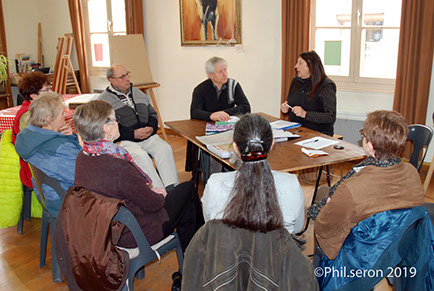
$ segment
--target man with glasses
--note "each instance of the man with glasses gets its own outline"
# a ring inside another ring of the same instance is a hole
[[[173,155],[170,145],[155,134],[158,129],[158,116],[151,104],[150,97],[138,89],[132,86],[130,79],[130,72],[122,65],[113,65],[106,71],[106,76],[110,84],[98,99],[106,101],[112,105],[119,120],[119,128],[120,136],[115,142],[126,149],[145,173],[149,175],[153,182],[153,187],[169,189],[178,184],[179,180]],[[155,169],[151,157],[154,158],[158,173]]]

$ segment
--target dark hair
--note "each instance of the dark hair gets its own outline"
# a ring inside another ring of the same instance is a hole
[[[375,159],[380,160],[399,157],[403,149],[404,149],[408,134],[408,125],[404,117],[399,112],[383,110],[380,110],[369,113],[364,123],[364,131],[367,141],[371,142],[375,151]]]
[[[263,160],[244,162],[237,172],[233,189],[232,189],[230,201],[225,209],[223,217],[223,222],[230,226],[256,231],[266,232],[283,228],[283,216],[277,198],[277,192],[275,188],[274,180],[269,163],[267,159],[261,159]],[[233,139],[239,150],[241,155],[259,151],[266,153],[270,151],[273,140],[272,130],[269,122],[259,115],[249,114],[244,116],[236,123]]]
[[[114,111],[112,106],[108,102],[100,100],[94,100],[79,106],[75,110],[73,116],[73,122],[76,129],[82,138],[84,142],[90,143],[99,141],[104,138],[104,132],[103,127],[106,123],[110,121],[110,116]]]
[[[327,78],[323,65],[320,58],[316,52],[314,51],[310,51],[306,52],[303,52],[300,56],[307,64],[309,68],[311,76],[312,88],[311,92],[309,94],[309,98],[313,99],[322,81],[326,78]]]
[[[18,84],[18,88],[20,93],[23,97],[25,100],[30,101],[32,100],[30,96],[32,94],[38,94],[39,92],[45,84],[49,84],[49,81],[48,76],[41,72],[36,71],[25,74],[19,81]]]

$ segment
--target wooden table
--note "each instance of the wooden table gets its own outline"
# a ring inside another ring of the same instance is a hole
[[[268,158],[271,168],[274,170],[286,172],[293,172],[305,169],[342,163],[349,161],[357,161],[365,158],[365,154],[360,146],[345,141],[339,140],[339,144],[345,147],[341,150],[335,149],[331,146],[321,149],[330,155],[315,158],[309,157],[301,152],[301,146],[295,145],[296,142],[318,136],[330,139],[334,138],[306,128],[301,127],[290,130],[288,130],[301,136],[300,138],[292,139],[282,142],[276,142],[271,152],[269,153]],[[212,155],[217,159],[230,167],[235,168],[227,159],[223,159],[209,152],[205,146],[194,137],[205,135],[205,131],[206,121],[196,120],[182,120],[167,122],[165,124],[179,134],[199,147],[206,152]],[[279,119],[270,115],[262,113],[257,113],[270,121],[274,121]]]

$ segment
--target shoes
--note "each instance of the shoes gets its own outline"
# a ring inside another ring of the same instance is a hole
[[[172,287],[172,291],[181,291],[181,286],[182,274],[181,276],[180,272],[176,272],[172,274],[172,278],[173,282]]]

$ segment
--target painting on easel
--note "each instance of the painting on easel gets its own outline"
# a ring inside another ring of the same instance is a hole
[[[206,45],[230,45],[241,44],[241,0],[180,0],[181,45],[201,46]]]

